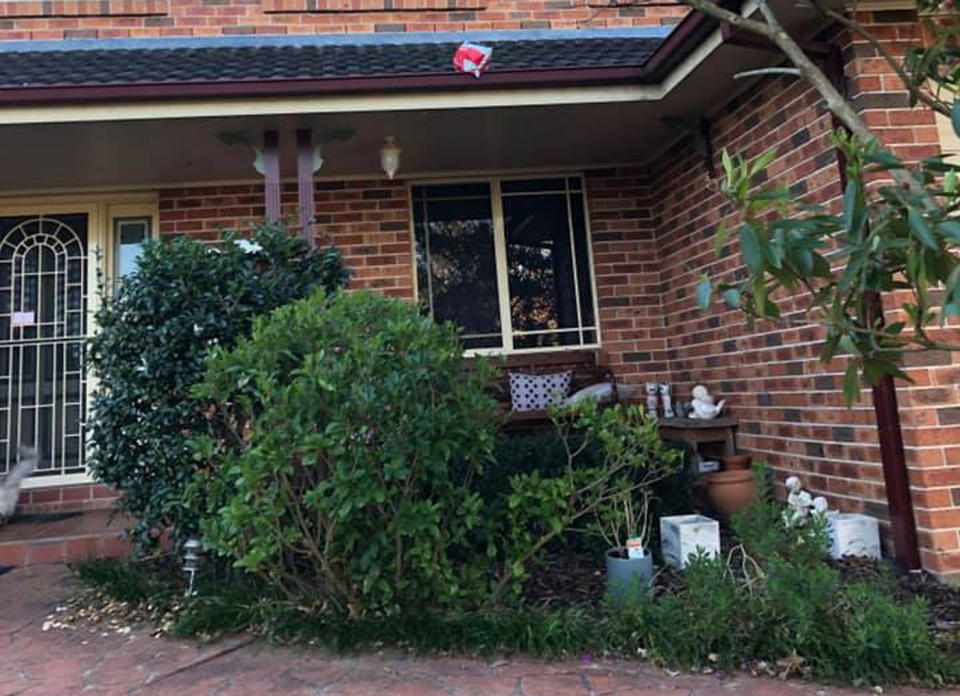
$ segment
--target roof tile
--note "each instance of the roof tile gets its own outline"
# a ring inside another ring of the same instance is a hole
[[[134,48],[86,50],[22,51],[6,53],[0,57],[0,87],[38,87],[60,85],[112,85],[260,80],[312,79],[446,74],[452,72],[452,57],[458,43],[416,43],[333,45],[241,46],[188,48]],[[607,38],[536,39],[490,42],[494,49],[490,70],[496,72],[567,68],[640,67],[663,40],[651,37]]]

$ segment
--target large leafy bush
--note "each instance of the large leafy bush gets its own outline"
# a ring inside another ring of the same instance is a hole
[[[317,287],[332,289],[344,285],[347,277],[336,250],[308,254],[304,245],[279,225],[254,229],[253,240],[258,247],[235,245],[232,236],[223,247],[215,248],[184,238],[148,243],[135,273],[119,282],[114,295],[105,295],[96,319],[100,330],[91,340],[88,359],[98,378],[89,430],[92,447],[90,467],[99,480],[122,491],[121,507],[137,518],[136,539],[142,545],[150,543],[154,529],[170,528],[175,536],[192,530],[195,524],[194,514],[182,503],[182,492],[195,471],[186,439],[207,428],[201,405],[189,393],[202,376],[204,356],[211,345],[230,346],[249,332],[254,317],[309,294]]]
[[[349,614],[458,606],[481,599],[486,591],[489,563],[481,529],[486,528],[479,495],[469,488],[475,473],[491,456],[498,415],[489,391],[492,368],[485,360],[466,361],[454,326],[437,324],[407,303],[364,292],[327,297],[322,293],[280,309],[256,324],[251,338],[240,341],[233,351],[221,348],[210,356],[206,377],[195,393],[210,403],[213,434],[193,441],[199,457],[210,464],[192,490],[209,512],[201,522],[204,542],[262,577],[279,590]]]

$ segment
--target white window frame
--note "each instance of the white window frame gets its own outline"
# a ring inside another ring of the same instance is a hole
[[[107,232],[109,243],[105,245],[103,264],[104,272],[109,283],[115,284],[119,277],[117,250],[119,239],[117,235],[119,221],[149,219],[149,240],[155,240],[159,238],[159,211],[156,199],[148,202],[129,202],[111,203],[107,205]]]
[[[120,234],[120,229],[121,225],[131,223],[146,223],[147,230],[147,234],[143,241],[148,241],[154,238],[156,225],[152,215],[146,214],[136,215],[113,216],[110,221],[111,227],[112,251],[113,255],[111,261],[110,277],[114,284],[122,277],[119,268],[120,260],[119,253],[121,245]]]
[[[487,183],[490,187],[490,202],[494,241],[494,257],[497,275],[497,291],[500,316],[502,345],[498,348],[473,348],[465,350],[465,355],[499,355],[567,352],[599,349],[602,343],[592,235],[588,199],[586,193],[586,178],[582,172],[554,172],[527,175],[519,174],[492,177],[488,176],[429,179],[408,181],[409,220],[414,296],[417,302],[428,298],[421,297],[417,264],[416,214],[414,208],[413,189],[417,187],[452,184]],[[571,239],[572,264],[578,323],[577,328],[523,332],[514,332],[510,307],[509,278],[507,260],[506,236],[503,206],[503,196],[561,194],[572,197],[579,194],[582,201],[587,262],[590,270],[590,291],[594,314],[593,326],[583,325],[576,251],[571,208],[567,207],[568,229]],[[568,345],[527,348],[513,348],[514,336],[548,333],[578,332],[581,337],[590,330],[594,333],[595,341]],[[562,178],[565,183],[565,190],[508,193],[502,194],[502,182],[506,182]],[[579,192],[569,188],[569,178],[578,178],[581,183]]]

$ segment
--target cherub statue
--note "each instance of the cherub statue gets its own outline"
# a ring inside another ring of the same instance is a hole
[[[658,414],[658,396],[659,388],[657,383],[651,382],[645,384],[646,401],[647,411],[649,415],[655,418]]]
[[[664,416],[666,419],[675,418],[676,414],[673,407],[671,393],[671,389],[669,384],[665,382],[661,382],[659,385],[660,398],[662,403]]]
[[[827,513],[829,505],[826,499],[822,496],[813,497],[809,492],[802,489],[800,479],[795,476],[791,476],[786,479],[785,484],[789,492],[787,499],[788,509],[784,511],[784,522],[792,526],[803,526],[812,515],[822,515]]]
[[[714,398],[705,386],[701,385],[696,385],[692,391],[692,400],[691,405],[692,411],[690,418],[706,420],[714,419],[719,416],[725,404],[725,400],[722,400],[718,403],[714,404]]]

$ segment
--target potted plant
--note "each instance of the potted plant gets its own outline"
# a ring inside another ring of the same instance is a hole
[[[648,488],[642,488],[636,491],[629,489],[619,493],[597,511],[596,530],[609,546],[605,556],[608,595],[616,599],[624,600],[637,595],[649,587],[653,576],[653,561],[649,546],[649,541],[652,527],[649,513],[651,494]]]

